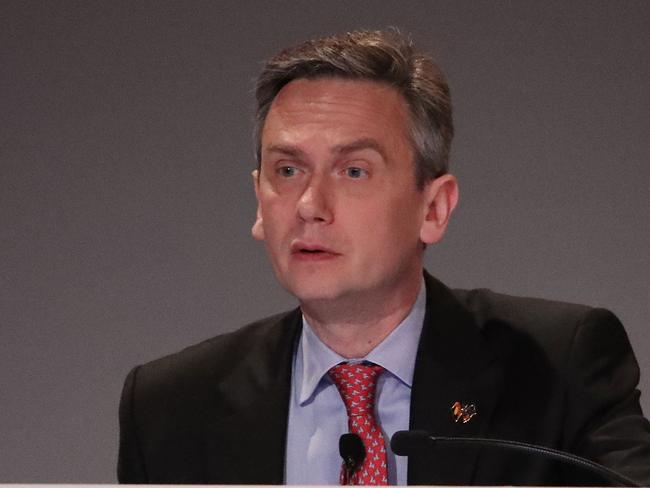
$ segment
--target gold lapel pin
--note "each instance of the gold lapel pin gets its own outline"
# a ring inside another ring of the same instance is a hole
[[[477,410],[475,404],[464,404],[458,401],[456,401],[451,407],[452,416],[454,420],[457,424],[458,422],[467,423],[477,414]]]

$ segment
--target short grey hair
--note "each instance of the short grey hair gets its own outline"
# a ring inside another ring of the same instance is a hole
[[[450,148],[454,130],[449,86],[443,73],[437,64],[429,57],[416,51],[412,41],[395,30],[383,31],[369,31],[363,30],[307,41],[282,51],[267,62],[257,80],[256,89],[257,108],[254,133],[258,166],[261,162],[261,137],[265,121],[273,101],[282,88],[293,80],[329,77],[378,81],[394,87],[403,97],[409,109],[411,126],[409,132],[414,154],[416,184],[421,190],[428,181],[448,172]]]

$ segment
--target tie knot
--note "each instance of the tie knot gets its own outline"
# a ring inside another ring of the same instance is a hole
[[[380,366],[372,363],[360,364],[340,363],[329,370],[329,375],[336,386],[345,404],[349,416],[367,415],[374,416],[374,403],[377,379],[384,369]]]

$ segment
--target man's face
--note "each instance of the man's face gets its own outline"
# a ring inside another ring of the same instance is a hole
[[[313,80],[297,80],[285,85],[273,102],[264,125],[261,140],[261,168],[254,175],[259,214],[251,232],[256,239],[264,240],[275,272],[282,285],[302,302],[348,298],[380,298],[404,285],[421,279],[422,251],[421,230],[431,208],[430,191],[417,191],[412,150],[407,136],[409,114],[402,96],[392,87],[377,82],[326,78]]]

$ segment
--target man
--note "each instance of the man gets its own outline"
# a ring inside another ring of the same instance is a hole
[[[465,448],[429,448],[406,458],[393,455],[387,442],[397,430],[421,429],[436,435],[504,438],[559,448],[591,459],[650,485],[650,427],[638,405],[638,367],[622,326],[610,312],[581,306],[505,296],[484,290],[452,291],[422,270],[424,248],[441,240],[458,199],[458,185],[446,167],[453,133],[448,85],[438,67],[397,33],[364,31],[311,41],[289,49],[269,60],[257,83],[257,169],[252,173],[259,210],[251,233],[264,242],[277,278],[298,300],[301,308],[257,322],[135,369],[127,377],[120,410],[121,434],[118,474],[121,482],[151,483],[392,484],[577,484],[603,481],[537,457]],[[338,438],[349,430],[361,436],[366,456],[357,466],[342,468],[338,450]]]

